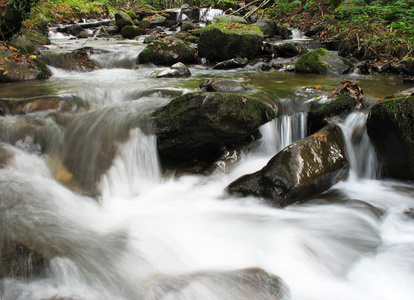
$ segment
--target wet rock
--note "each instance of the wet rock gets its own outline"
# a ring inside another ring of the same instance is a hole
[[[182,299],[184,298],[195,299],[199,298],[200,288],[203,290],[203,296],[210,299],[237,299],[241,300],[248,299],[273,300],[286,300],[290,298],[290,293],[289,289],[280,277],[266,272],[259,268],[250,268],[245,269],[226,271],[206,271],[172,276],[170,275],[155,275],[151,277],[144,282],[146,299],[162,299],[173,293],[176,299]]]
[[[80,25],[76,24],[72,24],[74,25],[70,25],[67,29],[66,32],[71,35],[76,36],[78,36],[83,30],[83,29]]]
[[[414,84],[414,77],[407,77],[403,79],[402,82],[404,84],[412,84],[410,85]]]
[[[197,61],[195,56],[196,52],[194,48],[187,44],[182,42],[171,42],[155,41],[146,46],[146,47],[138,56],[137,60],[137,64],[149,63],[153,63],[157,65],[171,65],[179,62],[186,63],[193,63]]]
[[[278,56],[283,57],[293,57],[298,55],[301,53],[298,48],[298,47],[291,43],[286,43],[277,47],[276,49]]]
[[[115,26],[107,26],[105,30],[107,34],[112,35],[117,34],[118,32],[118,28]]]
[[[181,31],[189,31],[194,29],[197,27],[192,23],[188,22],[184,22],[181,26]]]
[[[303,202],[312,197],[328,189],[339,180],[346,176],[348,169],[348,163],[345,157],[345,148],[343,136],[341,129],[335,125],[331,124],[320,131],[287,147],[273,157],[265,167],[257,172],[242,177],[231,183],[226,190],[231,194],[243,196],[253,196],[260,197],[267,200],[273,205],[280,207],[284,207],[299,202]]]
[[[275,112],[270,106],[257,99],[234,94],[216,93],[200,93],[188,93],[174,99],[167,105],[155,111],[153,115],[158,143],[158,149],[160,157],[163,162],[177,162],[192,163],[196,160],[211,162],[218,158],[224,151],[223,147],[232,148],[249,143],[258,137],[258,128],[275,117]]]
[[[409,76],[414,76],[414,58],[410,57],[408,58],[407,58],[401,62],[402,69],[403,73]]]
[[[118,30],[123,30],[121,29],[125,26],[132,26],[134,25],[134,21],[132,19],[127,13],[123,12],[116,12],[115,15],[116,27],[117,25]]]
[[[198,44],[198,53],[200,57],[204,57],[211,61],[221,61],[239,57],[251,58],[257,56],[263,40],[263,34],[258,27],[254,26],[230,23],[231,24],[223,23],[219,23],[206,26],[203,30],[202,30]]]
[[[344,116],[353,110],[365,107],[362,101],[363,97],[363,91],[356,83],[346,80],[344,80],[333,92],[330,97],[334,98],[328,102],[323,104],[317,103],[310,103],[310,110],[308,114],[308,133],[313,133],[320,129],[328,124],[330,118],[337,116]]]
[[[238,82],[234,80],[229,80],[217,78],[213,78],[203,82],[200,84],[200,88],[202,91],[213,92],[234,93],[241,93],[246,91],[246,89]]]
[[[311,28],[305,32],[305,36],[310,37],[315,37],[319,36],[320,33],[325,29],[324,25],[320,24],[321,25],[317,25]]]
[[[144,34],[144,30],[140,28],[135,26],[131,26],[127,25],[128,26],[124,26],[121,31],[122,36],[127,39],[132,39],[140,35]]]
[[[63,98],[57,97],[40,97],[26,100],[22,100],[16,101],[17,100],[0,99],[0,115],[9,115],[28,114],[41,111],[63,111],[67,112],[76,110],[78,106],[75,102]]]
[[[31,55],[27,54],[23,49],[16,49],[13,45],[4,42],[0,44],[0,82],[5,82],[22,81],[38,79],[45,79],[51,76],[51,72],[45,63],[39,59],[35,55]]]
[[[235,58],[218,63],[211,68],[216,69],[228,69],[241,68],[245,67],[248,63],[249,62],[247,58],[235,57],[237,58]]]
[[[238,16],[230,15],[217,15],[219,16],[215,16],[211,21],[212,24],[219,23],[232,23],[247,24],[247,21],[243,18]]]
[[[34,250],[32,250],[21,244],[11,241],[5,241],[0,246],[0,278],[18,278],[24,281],[32,277],[45,276],[45,269],[48,265],[48,259],[42,254]]]
[[[85,48],[81,48],[70,52],[59,53],[51,52],[46,52],[42,53],[42,58],[48,65],[66,70],[72,71],[85,72],[89,72],[100,68],[94,60],[90,59],[89,54],[88,55],[89,50]]]
[[[274,20],[266,19],[263,18],[256,22],[254,25],[260,28],[264,35],[264,37],[269,38],[273,38],[277,36],[278,37],[282,39],[287,39],[291,38],[292,34],[292,33],[287,27],[279,25]]]
[[[347,60],[341,57],[335,52],[329,51],[322,48],[319,48],[303,55],[298,60],[295,64],[295,71],[298,73],[326,74],[346,74],[351,72],[354,68],[354,64]]]
[[[372,107],[366,124],[368,134],[376,150],[382,164],[382,174],[386,177],[401,179],[414,180],[414,96],[405,96],[397,98],[387,99],[377,103]]]
[[[166,77],[178,77],[189,76],[192,74],[186,65],[180,62],[171,66],[170,68],[159,71],[152,74],[151,77],[159,78]]]
[[[2,143],[0,143],[0,168],[4,168],[9,165],[10,161],[14,158],[15,154],[14,151],[11,150],[8,144]],[[1,250],[0,253],[1,255]]]
[[[160,15],[161,14],[157,14],[150,16],[146,17],[141,20],[140,25],[144,28],[154,28],[158,26],[163,26],[166,21],[166,19],[165,17]]]
[[[191,7],[182,8],[181,10],[181,14],[186,16],[189,22],[193,22],[196,23],[200,21],[200,10],[199,8],[195,6],[191,6]]]

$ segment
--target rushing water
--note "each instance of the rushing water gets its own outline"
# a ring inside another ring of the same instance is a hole
[[[347,139],[347,153],[351,168],[350,177],[306,205],[278,209],[270,207],[251,197],[240,199],[230,197],[222,191],[228,184],[242,175],[261,169],[274,154],[306,134],[306,113],[301,102],[316,96],[307,94],[305,87],[322,84],[330,88],[336,87],[344,76],[307,76],[283,72],[260,73],[252,70],[219,72],[202,65],[191,66],[192,77],[184,79],[153,79],[149,77],[155,67],[134,66],[134,58],[144,47],[138,43],[98,43],[92,45],[108,51],[95,57],[104,68],[87,74],[54,69],[50,80],[27,83],[2,84],[0,94],[4,98],[18,99],[49,95],[72,97],[86,105],[78,113],[66,116],[66,126],[61,126],[57,119],[42,113],[16,117],[8,116],[2,119],[1,147],[13,153],[11,161],[0,172],[0,238],[16,239],[53,257],[44,277],[24,279],[6,277],[0,284],[1,300],[22,299],[88,299],[270,299],[244,286],[238,286],[233,277],[225,274],[245,268],[258,267],[281,277],[290,290],[291,300],[352,300],[412,299],[414,294],[414,220],[409,213],[414,207],[412,184],[375,179],[378,166],[364,128],[366,113],[353,113],[346,120],[337,120]],[[188,175],[177,178],[163,177],[160,169],[152,127],[146,116],[155,108],[167,104],[173,96],[196,88],[203,80],[215,76],[236,79],[248,88],[251,94],[268,97],[276,103],[278,118],[260,128],[263,136],[260,146],[247,155],[226,173],[217,172],[210,176]],[[94,170],[104,163],[102,154],[116,144],[113,164],[99,180],[100,199],[79,195],[69,181],[64,185],[55,180],[63,176],[59,161],[71,160],[71,171],[87,181],[95,174]],[[400,89],[398,77],[359,77],[355,75],[352,79],[359,82],[370,100]],[[47,149],[29,135],[18,140],[16,125],[28,121],[42,126],[37,132],[48,137]],[[75,49],[80,42],[64,40],[53,44],[51,48]]]

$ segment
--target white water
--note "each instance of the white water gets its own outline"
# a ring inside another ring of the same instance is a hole
[[[0,238],[14,238],[44,252],[53,258],[44,278],[22,280],[10,278],[2,280],[0,287],[0,300],[20,299],[43,300],[64,298],[94,300],[119,299],[270,299],[237,285],[225,272],[252,267],[259,267],[282,278],[289,289],[292,300],[377,300],[412,299],[414,292],[414,220],[403,213],[412,207],[413,185],[373,179],[371,152],[360,128],[367,116],[353,113],[341,125],[354,144],[348,144],[348,156],[352,170],[350,180],[340,183],[310,204],[279,209],[270,207],[255,198],[236,199],[227,195],[222,191],[232,181],[247,173],[262,168],[271,156],[291,142],[304,136],[304,113],[291,113],[262,127],[263,147],[247,156],[227,173],[217,173],[211,176],[188,175],[177,178],[162,178],[156,152],[155,139],[144,123],[128,127],[129,139],[120,142],[114,163],[101,179],[99,186],[103,193],[99,201],[77,194],[55,180],[49,168],[49,156],[25,152],[28,148],[6,145],[16,154],[6,168],[0,170]],[[118,128],[140,111],[149,111],[169,100],[153,97],[132,97],[135,91],[159,86],[166,83],[144,81],[145,72],[113,69],[83,74],[55,70],[51,81],[65,83],[69,91],[72,85],[79,85],[78,94],[91,103],[91,112],[78,115],[70,129],[79,147],[96,141],[96,136]],[[370,205],[380,208],[384,212],[381,218]]]

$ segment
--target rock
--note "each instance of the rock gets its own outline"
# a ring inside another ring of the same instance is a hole
[[[221,23],[232,23],[247,24],[247,21],[243,18],[238,16],[230,15],[217,15],[219,16],[215,16],[211,21],[212,24]]]
[[[188,22],[184,22],[181,26],[181,31],[187,31],[195,29],[197,27],[192,23]]]
[[[77,24],[73,24],[68,27],[66,31],[67,31],[67,33],[74,36],[78,36],[83,30],[81,26]]]
[[[170,43],[159,41],[155,41],[147,45],[145,49],[140,52],[137,59],[137,64],[149,63],[153,63],[157,65],[171,65],[179,62],[186,63],[192,63],[196,62],[196,52],[194,48],[185,43],[179,41]]]
[[[200,57],[204,57],[211,61],[221,61],[239,57],[251,58],[257,56],[263,40],[263,33],[256,26],[221,23],[209,25],[202,30],[198,44],[198,53]]]
[[[246,92],[246,90],[241,84],[236,81],[223,79],[213,78],[214,79],[207,80],[200,84],[200,87],[202,91],[213,92],[234,93],[239,93]]]
[[[148,24],[147,26],[149,27],[146,27],[142,26],[145,28],[153,28],[155,27],[164,25],[166,18],[158,14],[154,14],[156,15],[149,16],[142,19],[140,24],[146,23]]]
[[[333,99],[324,104],[315,103],[311,103],[308,115],[308,133],[313,133],[319,130],[323,127],[327,125],[329,119],[334,116],[344,116],[353,110],[365,107],[362,101],[363,97],[363,90],[355,83],[347,80],[343,80],[340,85],[335,89],[331,95]]]
[[[300,54],[298,47],[291,43],[286,43],[277,47],[276,50],[278,54],[278,56],[283,57],[292,57],[296,56]]]
[[[191,73],[187,66],[180,62],[173,65],[169,68],[152,74],[151,77],[159,78],[166,77],[178,77],[189,76],[192,74]]]
[[[414,96],[405,96],[397,98],[387,99],[377,103],[372,107],[366,124],[368,134],[382,163],[382,176],[406,180],[414,180]]]
[[[250,268],[245,269],[226,271],[206,271],[177,275],[153,275],[144,282],[145,291],[145,295],[150,295],[152,299],[164,299],[173,293],[175,299],[196,299],[200,298],[200,288],[203,292],[203,296],[207,299],[250,299],[273,300],[285,300],[290,299],[290,293],[289,289],[280,277],[266,272],[259,268]]]
[[[36,276],[37,278],[45,275],[45,269],[48,265],[48,259],[42,254],[34,250],[32,250],[21,244],[11,241],[5,241],[0,246],[0,278],[18,278],[24,280]]]
[[[58,111],[73,111],[77,109],[77,104],[67,99],[56,97],[39,97],[26,100],[16,100],[0,99],[0,115],[10,115],[27,114],[42,111],[47,111],[51,110]]]
[[[292,34],[292,32],[285,26],[278,25],[274,20],[266,19],[261,19],[255,23],[253,24],[256,26],[260,28],[264,35],[264,37],[268,38],[272,38],[277,37],[283,39],[287,39],[291,38]]]
[[[124,26],[121,31],[122,36],[127,39],[132,39],[140,35],[144,34],[144,30],[135,26],[131,26],[127,25],[128,26]]]
[[[118,28],[115,26],[110,26],[106,27],[105,31],[110,35],[113,35],[118,33]]]
[[[247,58],[235,57],[237,58],[235,58],[218,63],[211,68],[216,69],[228,69],[241,68],[245,67],[248,63],[249,62]]]
[[[414,58],[410,57],[402,61],[401,64],[402,65],[404,74],[408,75],[409,76],[414,76]]]
[[[2,42],[0,45],[0,82],[5,82],[22,81],[38,79],[45,79],[51,76],[52,74],[46,64],[34,55],[25,54],[27,53],[22,49],[17,49],[12,45],[8,43]]]
[[[116,27],[117,25],[118,30],[123,30],[121,29],[125,26],[132,26],[134,25],[134,21],[132,19],[127,13],[123,12],[116,12],[115,15]]]
[[[302,202],[323,192],[328,189],[339,180],[346,176],[348,169],[348,163],[345,157],[345,147],[343,135],[341,130],[337,125],[330,124],[322,130],[287,147],[274,156],[264,168],[252,174],[245,175],[230,184],[226,189],[230,194],[245,196],[256,196],[267,200],[273,205],[280,207],[284,207],[295,203]]]
[[[341,57],[335,52],[326,50],[322,48],[320,48],[305,54],[299,58],[295,64],[295,71],[298,73],[326,74],[346,74],[352,71],[354,67],[354,64],[347,60]]]
[[[248,143],[257,137],[259,127],[275,117],[275,112],[270,106],[257,99],[234,94],[216,93],[196,93],[185,94],[174,99],[167,105],[155,111],[153,115],[158,143],[158,149],[160,157],[163,162],[179,162],[192,163],[196,160],[211,162],[218,158],[224,151],[223,147],[231,148]]]
[[[10,164],[15,155],[15,152],[12,150],[10,145],[2,142],[0,144],[0,168],[4,168]],[[1,256],[1,252],[0,250],[0,254]]]
[[[89,57],[88,53],[87,48],[82,48],[69,52],[62,53],[48,52],[42,52],[42,58],[47,64],[52,66],[58,68],[71,71],[89,72],[100,68],[97,63]]]
[[[47,35],[47,33],[45,33],[41,30],[36,30],[23,28],[20,33],[14,36],[11,41],[11,44],[20,46],[25,49],[27,53],[32,54],[33,54],[36,46],[39,45],[46,45],[50,44],[50,41]]]
[[[305,32],[305,36],[310,37],[314,37],[319,36],[320,33],[325,29],[324,25],[320,24],[321,25],[317,25],[311,28],[307,31]]]
[[[181,14],[186,16],[187,17],[186,20],[188,20],[190,22],[194,22],[196,23],[200,21],[200,10],[198,7],[194,6],[190,7],[189,7],[181,9]]]

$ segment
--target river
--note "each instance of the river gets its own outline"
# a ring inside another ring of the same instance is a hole
[[[78,48],[84,44],[106,52],[92,56],[103,68],[89,73],[71,72],[52,68],[53,75],[49,80],[19,83],[1,83],[0,97],[15,100],[43,96],[61,96],[84,108],[73,114],[74,121],[66,129],[44,113],[3,117],[2,145],[15,153],[14,158],[0,173],[0,214],[4,228],[0,233],[25,242],[53,257],[44,277],[27,279],[7,278],[0,283],[2,300],[21,299],[41,300],[58,299],[72,300],[139,299],[262,299],[260,295],[249,295],[232,291],[234,282],[218,276],[223,272],[258,267],[281,278],[289,289],[291,300],[393,300],[414,299],[414,249],[413,188],[412,183],[382,180],[372,147],[363,131],[366,118],[365,112],[352,113],[346,120],[337,120],[347,137],[348,157],[351,167],[350,176],[307,204],[279,209],[271,207],[254,198],[234,198],[224,194],[224,188],[235,179],[262,168],[272,156],[289,144],[306,135],[306,112],[303,103],[317,96],[312,86],[321,85],[331,91],[345,78],[357,82],[363,89],[368,103],[403,89],[400,76],[364,76],[356,74],[332,76],[304,75],[281,71],[264,72],[249,68],[225,71],[212,70],[208,65],[190,65],[191,78],[150,79],[150,74],[162,67],[144,66],[133,67],[135,59],[144,46],[141,41],[95,40],[72,40],[55,38],[47,51],[59,51]],[[146,130],[148,114],[157,107],[167,104],[175,95],[196,90],[201,82],[212,77],[235,79],[245,86],[250,94],[264,96],[278,104],[278,118],[260,128],[263,135],[255,148],[225,172],[217,171],[210,175],[163,176],[157,155],[155,136]],[[122,131],[127,131],[125,140],[120,141],[113,165],[99,180],[100,198],[89,198],[56,181],[56,166],[63,153],[71,152],[73,163],[86,181],[92,176],[98,154],[92,143],[105,147],[105,141],[114,140]],[[13,142],[13,125],[28,119],[46,123],[49,148],[55,150],[42,154],[39,145],[29,137]],[[362,137],[357,143],[353,143],[353,133],[359,131]],[[165,288],[170,281],[175,288]]]

